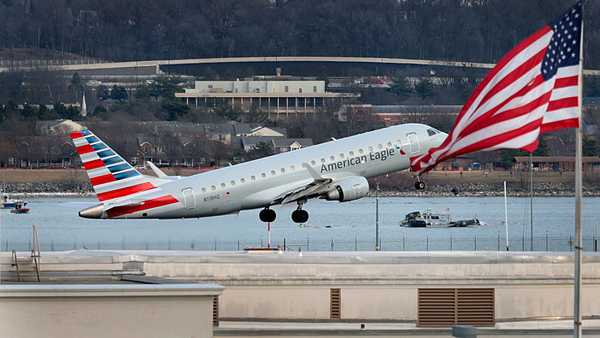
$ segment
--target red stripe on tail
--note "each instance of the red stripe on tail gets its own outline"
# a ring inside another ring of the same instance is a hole
[[[71,133],[70,134],[71,139],[75,139],[80,138],[85,136],[80,132],[73,132]]]
[[[104,162],[102,160],[98,159],[95,160],[83,163],[84,168],[87,170],[89,170],[99,168],[105,166]]]
[[[154,208],[171,204],[179,202],[173,196],[169,195],[165,195],[160,197],[145,201],[139,205],[119,206],[109,209],[107,213],[108,218],[112,218],[117,217],[128,214]]]
[[[107,174],[105,175],[89,178],[91,183],[93,187],[94,186],[102,184],[116,181],[116,180],[112,174]]]
[[[80,155],[92,152],[96,151],[95,150],[91,145],[87,144],[76,148],[77,153]]]
[[[129,195],[140,192],[156,188],[153,184],[147,182],[123,188],[117,189],[110,191],[97,194],[98,201],[103,201],[112,199]]]

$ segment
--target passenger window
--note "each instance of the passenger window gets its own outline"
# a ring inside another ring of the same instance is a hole
[[[387,145],[389,148],[392,148],[393,146],[391,142],[388,142]]]
[[[266,177],[266,173],[262,173],[261,176],[261,177],[265,178]]]
[[[241,183],[245,183],[246,179],[245,181],[245,178],[241,178],[240,181]]]
[[[204,187],[201,188],[202,192],[206,192],[206,188]]]
[[[374,150],[372,146],[369,146],[369,151],[372,152]]]
[[[276,175],[276,171],[275,170],[271,170],[270,174],[271,172],[271,175]]]
[[[292,171],[295,170],[295,165],[291,165],[290,167]]]
[[[325,158],[321,158],[321,162],[324,163],[326,162]]]
[[[354,156],[354,152],[352,151],[350,151],[349,154],[350,156]]]
[[[216,186],[214,185],[212,185],[211,188],[211,190],[214,190],[212,191],[216,190]]]
[[[333,161],[335,161],[335,157],[332,155],[331,157],[330,155],[330,160]]]
[[[315,160],[311,160],[310,162],[312,166],[316,165],[316,161]]]
[[[226,186],[226,184],[224,183],[222,183],[220,184],[222,188],[225,188]]]
[[[251,176],[251,180],[254,180],[252,181],[256,180],[256,178],[253,174],[253,176]]]
[[[382,149],[384,147],[380,144],[378,144],[378,149]]]
[[[339,154],[341,155],[339,155],[341,159],[344,159],[345,157],[346,156],[342,153]]]
[[[235,186],[235,181],[233,180],[230,181],[231,186]]]
[[[285,173],[285,168],[282,168],[280,169],[281,173]]]
[[[364,152],[364,151],[361,147],[359,150],[359,154],[363,154]]]

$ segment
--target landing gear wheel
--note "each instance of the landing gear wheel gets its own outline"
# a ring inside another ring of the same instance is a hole
[[[264,208],[266,209],[261,210],[259,214],[259,218],[262,222],[269,223],[274,222],[276,218],[276,212],[273,210],[268,208]]]
[[[418,190],[424,190],[425,188],[425,184],[424,182],[419,180],[420,181],[415,182],[415,189]]]
[[[307,211],[300,209],[293,211],[291,217],[294,223],[305,223],[308,221],[309,215]]]

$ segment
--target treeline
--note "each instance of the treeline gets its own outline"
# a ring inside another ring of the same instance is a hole
[[[0,48],[41,48],[113,60],[169,58],[283,55],[332,55],[445,59],[493,62],[524,38],[559,15],[576,1],[558,0],[268,0],[77,0],[0,0]],[[600,14],[600,1],[586,1],[586,63],[594,68],[600,66],[600,20],[591,20]]]

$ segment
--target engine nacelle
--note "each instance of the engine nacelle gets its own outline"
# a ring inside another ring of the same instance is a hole
[[[324,198],[327,200],[336,200],[342,202],[355,200],[366,196],[369,192],[369,184],[366,177],[352,177],[339,181],[335,188],[327,193]]]

